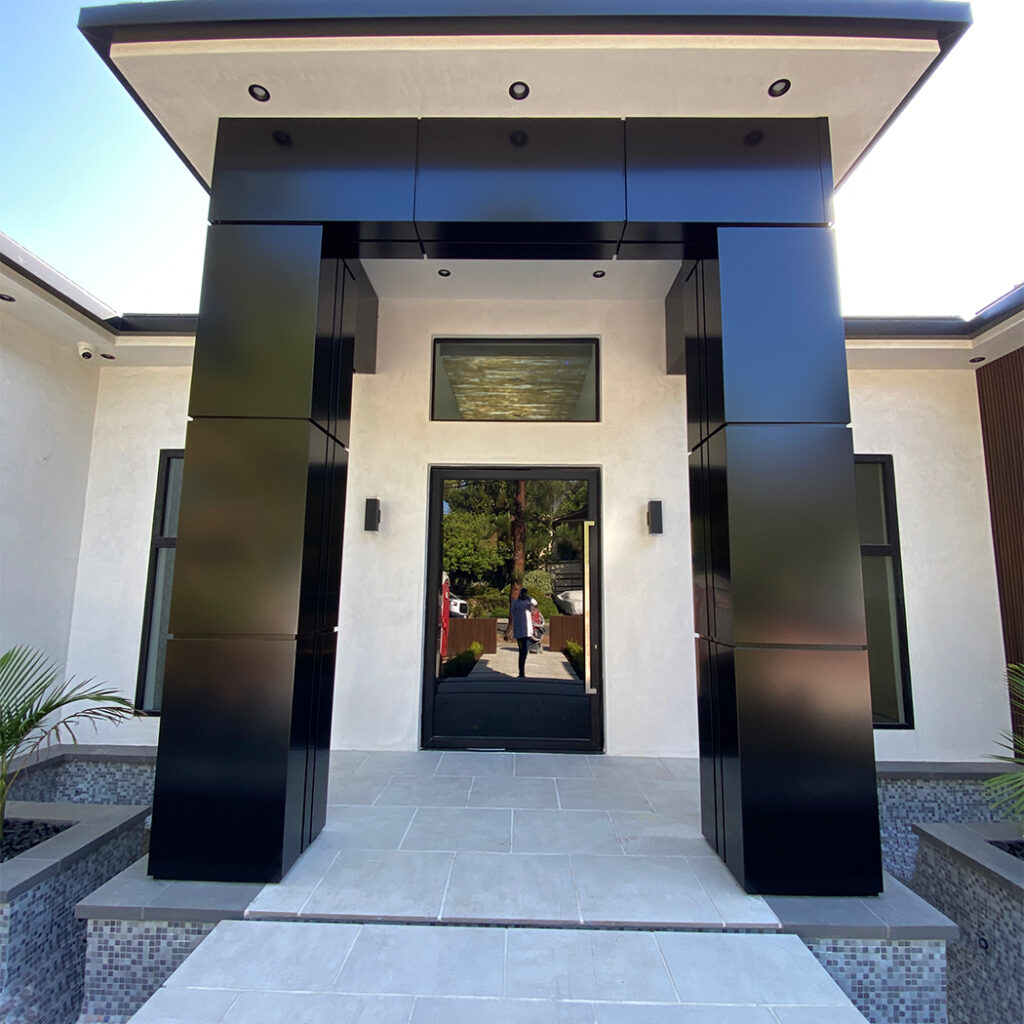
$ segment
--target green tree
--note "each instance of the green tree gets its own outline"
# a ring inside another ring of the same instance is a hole
[[[499,551],[492,518],[484,514],[460,510],[451,510],[443,518],[443,568],[448,572],[453,590],[460,594],[469,590],[473,584],[486,578],[503,564],[503,558]]]

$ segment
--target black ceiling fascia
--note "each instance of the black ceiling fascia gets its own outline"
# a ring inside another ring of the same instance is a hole
[[[520,0],[513,16],[504,0],[344,0],[165,0],[153,3],[132,3],[82,9],[77,27],[205,190],[208,184],[110,59],[111,43],[138,39],[335,34],[528,34],[620,32],[639,31],[650,35],[669,32],[720,33],[724,24],[738,34],[819,34],[936,39],[940,52],[837,185],[841,185],[896,118],[971,23],[969,4],[938,0],[776,0],[769,9],[761,0]]]

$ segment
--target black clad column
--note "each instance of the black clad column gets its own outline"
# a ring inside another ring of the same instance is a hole
[[[669,296],[668,318],[684,321],[698,670],[703,832],[747,891],[782,894],[866,894],[881,891],[881,876],[872,727],[843,330],[838,305],[832,238],[827,228],[720,228],[718,258],[686,266]]]
[[[219,226],[210,227],[192,382],[170,625],[149,869],[158,878],[276,882],[324,824],[347,458],[345,448],[352,369],[354,301],[344,302],[347,271],[339,260],[322,260],[320,226]]]

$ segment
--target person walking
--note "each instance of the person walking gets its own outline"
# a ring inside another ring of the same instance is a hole
[[[517,642],[519,649],[518,665],[519,669],[518,678],[525,678],[525,669],[529,646],[533,635],[532,602],[527,590],[524,586],[520,591],[518,597],[511,605],[512,615],[513,635]]]

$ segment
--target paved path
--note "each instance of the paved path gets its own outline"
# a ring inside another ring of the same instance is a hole
[[[796,936],[365,925],[228,921],[222,922],[133,1019],[133,1024],[491,1024],[864,1024],[864,1019]]]
[[[796,935],[780,934],[780,921],[765,900],[743,892],[700,835],[695,760],[568,755],[422,751],[403,753],[332,752],[327,826],[279,885],[264,886],[239,921],[222,921],[136,1016],[133,1024],[637,1024],[863,1024],[863,1018]]]

